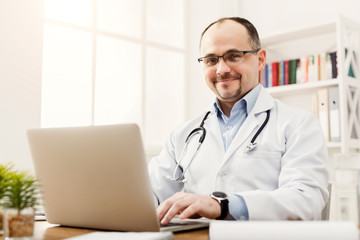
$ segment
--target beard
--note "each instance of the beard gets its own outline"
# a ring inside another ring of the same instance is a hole
[[[221,99],[226,100],[231,100],[238,99],[240,96],[242,92],[241,83],[242,76],[238,74],[227,74],[222,76],[218,76],[211,81],[214,83],[217,94]],[[223,81],[230,78],[233,79],[228,83]]]

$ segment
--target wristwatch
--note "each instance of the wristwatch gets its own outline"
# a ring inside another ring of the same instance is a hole
[[[228,197],[226,193],[218,191],[214,192],[211,195],[212,198],[218,201],[221,207],[221,213],[219,217],[215,219],[219,220],[222,220],[226,218],[229,212],[229,206],[228,208],[229,202]]]

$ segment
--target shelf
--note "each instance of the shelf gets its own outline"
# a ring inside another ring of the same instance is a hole
[[[333,23],[329,23],[301,29],[289,31],[281,33],[278,33],[267,36],[262,37],[262,43],[264,46],[280,44],[287,41],[292,41],[310,37],[311,36],[328,34],[331,33],[336,32],[336,22],[331,22]]]
[[[339,123],[341,134],[341,141],[337,142],[326,142],[327,148],[331,152],[339,152],[360,151],[360,118],[359,114],[360,88],[360,71],[358,67],[358,58],[360,54],[359,38],[360,30],[360,24],[340,16],[336,21],[310,27],[275,33],[267,36],[262,36],[262,45],[266,52],[267,63],[278,62],[287,60],[298,59],[302,57],[337,51],[337,62],[338,78],[322,80],[318,81],[265,88],[271,96],[291,106],[311,112],[317,115],[319,106],[318,93],[318,89],[327,88],[338,87],[338,108],[340,111],[339,118]],[[345,48],[350,49],[356,53],[355,58],[351,55],[347,55],[343,52]],[[352,64],[354,77],[347,76],[349,71],[349,64]],[[351,137],[349,132],[355,131]]]
[[[313,91],[318,89],[321,88],[333,86],[337,86],[340,80],[336,79],[331,79],[329,80],[324,80],[313,82],[304,83],[298,84],[293,84],[289,85],[279,86],[268,88],[266,88],[270,94],[274,97],[280,97],[290,95],[296,93],[304,93],[309,92],[309,90]]]
[[[339,142],[327,142],[327,148],[340,148],[341,147],[341,143]]]

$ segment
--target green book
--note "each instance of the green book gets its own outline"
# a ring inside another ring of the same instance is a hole
[[[289,84],[296,84],[296,77],[297,63],[297,59],[292,59],[294,60],[289,60]]]

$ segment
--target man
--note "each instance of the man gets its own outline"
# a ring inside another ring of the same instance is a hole
[[[209,25],[202,33],[200,43],[201,63],[207,85],[216,94],[216,101],[211,107],[207,116],[203,115],[175,129],[165,143],[163,151],[148,164],[154,195],[158,204],[157,214],[162,224],[166,224],[177,214],[182,218],[205,217],[213,219],[258,220],[306,220],[319,219],[322,210],[328,199],[328,186],[327,151],[321,128],[317,120],[311,113],[288,106],[272,98],[258,82],[260,72],[266,64],[266,51],[261,48],[257,30],[250,22],[242,18],[223,18]],[[197,150],[199,139],[205,134],[204,141]],[[188,135],[193,129],[197,129],[189,138]],[[188,136],[188,145],[184,144]]]

